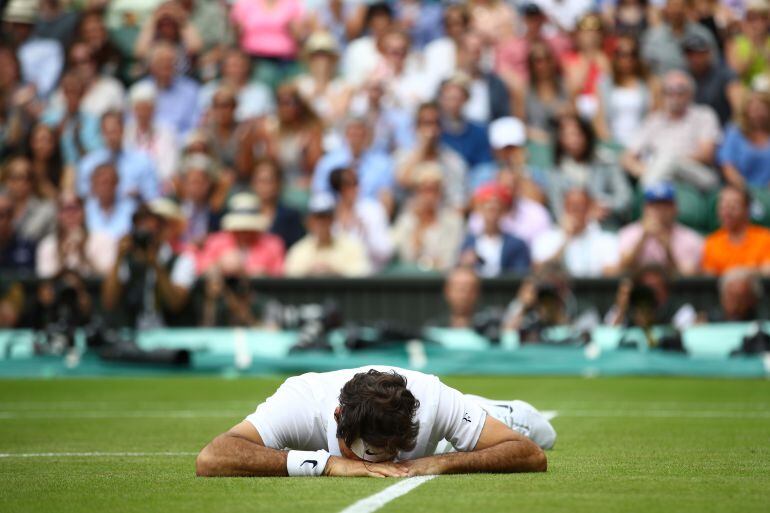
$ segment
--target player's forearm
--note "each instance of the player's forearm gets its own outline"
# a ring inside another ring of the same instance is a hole
[[[196,472],[198,476],[207,477],[248,477],[287,476],[287,452],[267,448],[238,436],[225,433],[217,437],[201,451],[196,460]]]
[[[410,475],[484,473],[504,473],[543,472],[547,470],[547,460],[544,452],[533,442],[527,440],[523,441],[507,441],[486,449],[476,451],[451,453],[424,458],[414,462],[410,469]]]

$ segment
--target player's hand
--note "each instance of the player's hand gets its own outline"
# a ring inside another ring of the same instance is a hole
[[[429,457],[431,456],[402,462],[400,463],[408,469],[408,477],[431,475],[439,475],[443,473],[443,469],[440,457]]]
[[[386,462],[380,463],[373,463],[333,456],[329,458],[324,471],[324,475],[335,477],[406,477],[408,474],[406,467],[401,463]]]

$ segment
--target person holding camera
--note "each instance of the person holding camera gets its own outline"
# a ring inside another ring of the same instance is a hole
[[[102,304],[108,312],[120,312],[125,315],[128,323],[138,329],[154,328],[171,325],[186,325],[190,320],[186,310],[189,304],[190,292],[196,280],[195,261],[188,253],[175,254],[172,245],[178,231],[175,223],[182,218],[179,208],[172,200],[161,198],[139,208],[134,215],[132,233],[122,238],[119,244],[118,254],[114,265],[103,283],[102,292]]]

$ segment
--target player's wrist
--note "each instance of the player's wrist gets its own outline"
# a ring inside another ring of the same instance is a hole
[[[304,451],[290,450],[287,456],[287,469],[288,475],[292,477],[311,476],[311,477],[324,475],[330,455],[327,451],[322,450],[314,451]]]

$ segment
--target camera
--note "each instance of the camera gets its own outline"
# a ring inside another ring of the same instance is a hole
[[[149,231],[140,229],[132,232],[132,238],[133,244],[136,248],[144,250],[148,249],[151,245],[154,239],[154,234]]]

